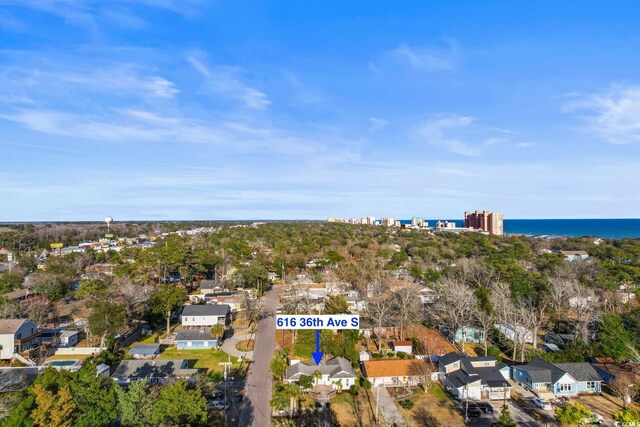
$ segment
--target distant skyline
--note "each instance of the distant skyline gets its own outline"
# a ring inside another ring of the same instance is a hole
[[[640,32],[640,5],[636,2],[503,1],[315,2],[167,0],[117,0],[106,4],[97,0],[0,0],[0,221],[96,220],[112,215],[115,220],[266,219],[325,219],[329,217],[462,218],[465,210],[485,209],[504,213],[505,218],[640,218]]]

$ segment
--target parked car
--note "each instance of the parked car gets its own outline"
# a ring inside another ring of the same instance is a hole
[[[225,409],[229,409],[230,406],[229,403],[222,400],[214,400],[207,402],[207,406],[206,404],[207,409],[218,409],[220,410]]]
[[[543,399],[539,398],[532,398],[532,403],[537,407],[543,410],[553,410],[551,403]]]
[[[493,408],[491,404],[487,402],[477,402],[476,405],[483,413],[493,413]]]
[[[467,408],[466,404],[463,404],[463,411],[464,413],[466,409],[466,413],[468,417],[473,417],[471,418],[480,417],[482,414],[482,410],[474,403],[469,403]]]
[[[583,420],[583,424],[587,425],[594,424],[599,424],[597,425],[603,424],[604,420],[603,416],[597,413],[592,413],[590,417],[586,418]]]

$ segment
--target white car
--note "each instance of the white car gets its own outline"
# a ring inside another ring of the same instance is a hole
[[[543,399],[537,398],[532,398],[532,403],[537,407],[543,410],[553,410],[551,403]]]
[[[604,423],[604,419],[603,416],[597,413],[592,413],[590,417],[583,420],[583,424],[588,425],[596,424],[600,425]]]
[[[229,409],[230,404],[221,400],[215,400],[208,402],[207,405],[206,404],[207,409],[218,409],[220,410],[225,409]]]

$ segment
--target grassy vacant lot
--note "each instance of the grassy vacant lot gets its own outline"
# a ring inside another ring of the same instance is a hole
[[[215,372],[220,372],[224,371],[224,367],[218,364],[220,363],[228,361],[228,355],[220,350],[208,349],[210,350],[178,350],[172,347],[167,349],[158,357],[161,359],[182,359],[191,361],[190,367],[198,369],[206,368],[208,373]],[[240,364],[235,357],[231,357],[232,368],[238,368]]]
[[[341,426],[355,426],[362,427],[375,425],[374,420],[375,398],[371,398],[371,405],[364,389],[360,389],[357,397],[347,392],[343,392],[331,400],[331,409],[334,411],[338,421]]]
[[[447,393],[441,388],[439,384],[434,383],[424,392],[419,388],[414,388],[414,395],[407,399],[414,401],[414,406],[410,412],[398,406],[412,426],[420,427],[427,425],[449,426],[454,427],[464,425],[464,421],[457,408]]]

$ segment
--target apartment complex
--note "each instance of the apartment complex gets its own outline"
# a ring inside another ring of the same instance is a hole
[[[503,235],[503,214],[486,211],[480,211],[476,210],[475,212],[465,212],[464,227],[487,232],[496,235]]]

